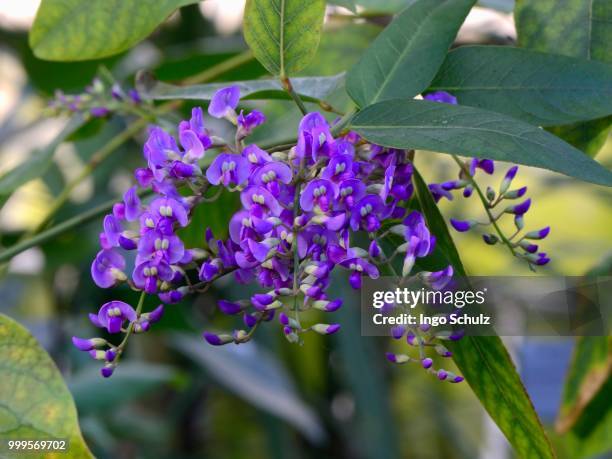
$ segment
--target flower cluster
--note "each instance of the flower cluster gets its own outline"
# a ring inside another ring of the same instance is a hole
[[[500,184],[497,193],[492,187],[487,187],[485,191],[481,191],[474,178],[478,168],[491,176],[495,170],[495,165],[492,160],[475,158],[465,163],[458,160],[460,168],[458,179],[438,184],[430,184],[429,188],[437,202],[442,198],[453,199],[452,191],[461,189],[465,198],[472,196],[475,187],[487,214],[487,221],[450,219],[450,222],[454,229],[460,232],[465,232],[476,227],[493,227],[494,232],[489,232],[482,235],[484,242],[489,245],[503,244],[509,247],[513,255],[526,261],[531,268],[549,263],[550,259],[545,252],[538,252],[539,247],[531,241],[544,239],[550,233],[550,227],[546,227],[520,235],[524,227],[524,216],[530,208],[532,200],[528,198],[517,204],[507,204],[507,201],[513,201],[523,198],[528,190],[526,186],[510,189],[518,170],[518,166],[512,166],[506,173]],[[506,214],[513,215],[516,231],[508,237],[502,232],[497,223]],[[427,94],[425,98],[437,102],[457,104],[456,98],[445,92],[441,91]],[[495,216],[492,212],[502,206],[504,207]]]
[[[83,113],[94,118],[101,118],[106,117],[116,112],[125,113],[129,113],[142,104],[143,102],[137,90],[133,89],[124,90],[120,84],[115,82],[109,85],[99,78],[95,78],[90,85],[86,88],[84,93],[71,95],[66,94],[62,91],[56,91],[54,99],[49,103],[49,107],[54,114],[67,113]]]
[[[161,128],[152,126],[143,150],[147,166],[134,171],[138,186],[131,187],[104,220],[100,241],[101,249],[91,265],[92,280],[103,289],[125,283],[142,294],[137,309],[117,300],[104,304],[96,315],[90,314],[91,323],[111,334],[124,333],[124,339],[116,346],[102,338],[74,339],[75,345],[105,363],[102,374],[110,377],[131,334],[145,332],[163,315],[164,305],[178,302],[187,294],[201,292],[222,276],[231,275],[238,283],[257,283],[262,291],[239,301],[220,300],[217,307],[221,313],[240,317],[244,326],[227,333],[204,332],[204,339],[211,345],[248,342],[260,323],[276,319],[285,337],[292,343],[301,342],[306,333],[333,334],[340,330],[340,324],[306,321],[306,312],[314,310],[331,314],[342,306],[342,299],[328,297],[331,275],[335,270],[346,270],[351,288],[360,289],[363,275],[376,279],[383,265],[392,268],[395,256],[403,257],[401,279],[413,275],[416,260],[432,253],[436,241],[419,211],[406,212],[413,191],[411,152],[372,144],[349,130],[337,135],[335,127],[317,112],[305,114],[299,125],[294,146],[264,149],[245,141],[252,131],[267,120],[260,111],[237,111],[240,95],[237,85],[218,90],[208,106],[209,116],[226,119],[236,127],[232,142],[211,135],[205,127],[202,108],[194,108],[190,119],[179,124],[176,137]],[[176,230],[189,224],[195,206],[210,199],[206,194],[213,188],[240,193],[241,208],[229,219],[229,237],[223,241],[204,228],[205,246],[187,250]],[[395,339],[405,335],[409,344],[419,346],[421,366],[433,373],[433,361],[424,354],[430,345],[441,356],[451,355],[439,341],[461,337],[438,337],[423,329],[393,330]],[[443,289],[453,275],[451,265],[438,272],[418,272],[419,278],[435,289]],[[384,253],[380,240],[391,232],[404,240],[389,257]],[[143,312],[145,295],[157,295],[162,304],[149,312]],[[458,383],[462,378],[442,369],[435,371],[439,379]],[[390,361],[402,363],[413,359],[405,355],[388,354]],[[367,248],[355,244],[357,232],[370,239]],[[473,166],[492,172],[492,162],[481,160]],[[445,193],[461,187],[467,189],[468,184],[450,187],[443,183],[439,188]],[[147,188],[155,196],[146,202],[139,197]]]

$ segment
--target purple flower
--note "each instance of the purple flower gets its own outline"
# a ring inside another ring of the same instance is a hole
[[[317,212],[326,213],[331,209],[334,199],[337,195],[338,190],[331,181],[324,179],[315,179],[308,183],[300,195],[300,205],[303,210],[308,211],[316,210]]]
[[[126,220],[131,221],[137,220],[140,215],[141,209],[140,210],[141,203],[137,193],[137,187],[135,186],[129,189],[124,195],[125,215]]]
[[[351,211],[350,224],[351,228],[355,231],[362,229],[369,232],[373,232],[379,229],[381,224],[381,220],[385,207],[379,195],[367,195],[358,202]]]
[[[214,185],[222,184],[227,187],[231,185],[236,186],[241,184],[246,181],[249,176],[249,165],[247,161],[243,156],[233,154],[223,153],[217,156],[206,172],[206,177],[209,182]]]
[[[104,218],[103,223],[104,232],[107,243],[112,247],[117,247],[120,234],[123,230],[120,222],[114,215],[110,214]]]
[[[253,129],[262,124],[267,120],[264,114],[256,110],[254,110],[246,115],[245,116],[242,110],[241,111],[237,118],[238,130],[238,134],[236,135],[240,138],[243,138],[249,135],[253,130]]]
[[[92,278],[97,285],[102,288],[108,288],[113,286],[128,279],[123,271],[125,268],[125,260],[122,255],[115,250],[111,249],[102,249],[96,256],[91,266],[91,272]]]
[[[222,118],[232,113],[237,106],[240,98],[240,88],[236,85],[232,85],[218,90],[212,97],[208,109],[210,115],[216,118]]]
[[[149,210],[154,217],[171,222],[176,222],[183,227],[188,224],[188,215],[184,206],[174,199],[170,198],[157,198],[149,205]]]
[[[120,332],[125,321],[134,322],[137,318],[135,310],[131,306],[124,302],[120,301],[112,301],[103,305],[98,312],[98,320],[100,325],[112,334]]]
[[[172,270],[166,262],[158,260],[150,260],[137,264],[133,271],[132,276],[134,283],[138,288],[143,289],[149,294],[156,293],[158,288],[158,281],[162,281],[168,282],[172,281],[174,275]]]

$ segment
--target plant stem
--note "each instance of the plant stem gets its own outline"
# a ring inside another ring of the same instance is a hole
[[[294,89],[289,78],[287,77],[281,77],[281,82],[285,90],[290,96],[299,108],[303,115],[306,115],[308,112],[304,104],[299,95]]]
[[[497,220],[499,217],[494,217],[489,207],[489,203],[479,186],[470,173],[468,168],[466,166],[456,155],[452,155],[453,158],[467,177],[470,183],[476,191],[481,201],[489,219],[500,239],[508,248],[513,256],[517,256],[517,255],[511,242],[506,237],[497,224]]]

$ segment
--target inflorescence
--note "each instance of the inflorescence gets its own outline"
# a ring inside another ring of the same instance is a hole
[[[332,334],[340,330],[340,324],[307,321],[306,312],[313,310],[331,313],[342,307],[342,299],[327,296],[333,270],[346,270],[351,288],[360,289],[363,275],[376,279],[383,265],[389,265],[398,254],[404,257],[401,278],[413,275],[415,261],[432,253],[436,243],[421,212],[405,210],[413,193],[411,152],[370,144],[351,130],[335,136],[334,129],[319,112],[307,113],[299,124],[295,146],[266,149],[245,142],[251,132],[267,120],[260,111],[237,112],[241,92],[233,85],[216,92],[207,111],[214,118],[225,118],[237,128],[231,142],[214,136],[205,128],[202,108],[194,108],[190,120],[179,123],[177,139],[162,128],[152,126],[143,149],[147,166],[134,171],[138,185],[130,188],[104,219],[100,242],[101,248],[90,267],[94,282],[103,289],[125,284],[142,293],[137,308],[118,300],[105,303],[96,314],[89,314],[92,324],[112,334],[123,333],[124,338],[118,346],[102,338],[73,338],[74,345],[104,363],[102,373],[106,378],[114,372],[131,334],[147,332],[163,315],[165,305],[179,302],[187,295],[206,291],[215,280],[231,274],[238,283],[258,283],[262,292],[238,301],[218,301],[220,313],[241,317],[244,327],[228,333],[204,332],[204,339],[211,345],[248,342],[260,323],[277,320],[287,341],[301,343],[305,333]],[[189,224],[194,208],[218,195],[220,188],[240,193],[241,209],[230,218],[228,239],[217,239],[210,229],[202,229],[205,241],[203,247],[187,248],[176,232]],[[423,327],[414,330],[396,327],[392,334],[419,348],[419,359],[403,354],[387,354],[388,360],[398,363],[414,361],[443,381],[460,382],[463,378],[443,369],[433,370],[433,360],[424,353],[429,348],[445,358],[451,355],[440,341],[461,339],[461,335],[439,337]],[[477,167],[492,174],[493,161],[476,160],[461,168],[459,180],[430,186],[433,196],[452,198],[451,190],[462,189],[467,197],[476,185],[472,178]],[[419,278],[434,289],[443,289],[454,274],[451,265],[438,272],[418,272]],[[525,250],[535,265],[548,261],[545,255],[530,255],[537,251],[523,241],[546,237],[546,229],[513,242],[513,236],[503,241]],[[486,191],[490,210],[504,200],[524,195],[524,189],[508,191],[515,167],[503,182],[498,198]],[[389,258],[384,254],[381,241],[390,229],[405,240]],[[143,312],[145,295],[157,295],[162,304],[148,312]],[[503,211],[514,214],[521,223],[530,201]],[[366,249],[353,245],[356,233],[366,234],[370,241]],[[452,102],[452,96],[444,93],[425,96],[440,102]],[[461,231],[474,227],[476,223],[452,221],[453,226]],[[154,198],[143,202],[139,190],[152,189]],[[220,148],[221,152],[210,161],[212,150]],[[487,243],[498,242],[490,235],[484,238]],[[125,254],[135,253],[128,265]]]

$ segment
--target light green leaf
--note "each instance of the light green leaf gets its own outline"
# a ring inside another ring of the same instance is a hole
[[[383,100],[398,98],[411,98],[426,89],[435,75],[466,16],[476,0],[418,0],[405,9],[376,39],[364,54],[362,58],[347,74],[347,92],[361,108]]]
[[[50,357],[25,328],[5,315],[0,314],[0,350],[1,354],[0,375],[0,438],[2,442],[0,453],[2,453],[8,439],[36,439],[41,440],[64,439],[69,442],[68,452],[61,457],[74,458],[89,458],[93,457],[83,439],[79,427],[75,405],[59,371]],[[21,452],[18,457],[30,458],[57,457],[51,453],[42,455],[38,452]]]
[[[71,119],[57,136],[42,150],[33,152],[31,157],[13,169],[7,172],[0,177],[0,196],[4,196],[9,195],[22,185],[30,181],[43,175],[47,170],[51,164],[55,152],[58,146],[72,134],[76,132],[80,127],[84,125],[84,120],[81,116],[76,116]]]
[[[548,169],[589,182],[612,187],[612,172],[574,148],[544,130],[501,114],[470,107],[415,100],[391,100],[368,107],[353,117],[351,128],[371,142],[390,147],[426,150],[486,158]]]
[[[298,0],[247,0],[245,8],[244,27],[244,36],[247,43],[260,63],[273,75],[289,76],[304,68],[313,58],[319,43],[325,12],[325,0],[313,0],[306,2]]]
[[[126,50],[145,38],[173,12],[180,7],[197,2],[199,0],[42,0],[29,36],[29,43],[36,56],[42,59],[58,61],[79,61],[110,56]]]
[[[551,126],[598,118],[612,114],[612,65],[600,62],[543,53],[518,48],[491,46],[469,46],[450,52],[429,89],[446,91],[457,97],[460,104],[491,110],[506,114],[538,126]]]
[[[575,57],[612,63],[611,45],[612,41],[612,3],[608,0],[518,0],[515,10],[515,19],[519,45],[526,48]],[[595,156],[603,144],[602,140],[608,137],[612,123],[612,117],[562,128],[555,129],[554,133],[591,156]]]
[[[519,457],[544,459],[556,457],[553,450],[514,365],[501,339],[497,336],[476,337],[466,336],[458,341],[450,341],[446,344],[453,354],[453,359],[464,377],[489,414],[514,448]],[[446,224],[424,180],[415,168],[413,179],[417,199],[430,229],[437,239],[437,243],[444,249],[439,251],[447,256],[448,263],[452,264],[456,275],[465,277],[466,273]]]
[[[194,100],[210,100],[215,92],[223,87],[227,87],[229,83],[216,83],[186,86],[177,86],[159,82],[143,82],[137,88],[142,91],[143,97],[155,100],[189,99]],[[317,101],[326,97],[340,86],[344,80],[344,73],[329,77],[299,77],[290,79],[294,90],[307,101]],[[240,88],[241,99],[290,99],[280,82],[274,79],[264,79],[260,80],[239,81],[232,83]]]

